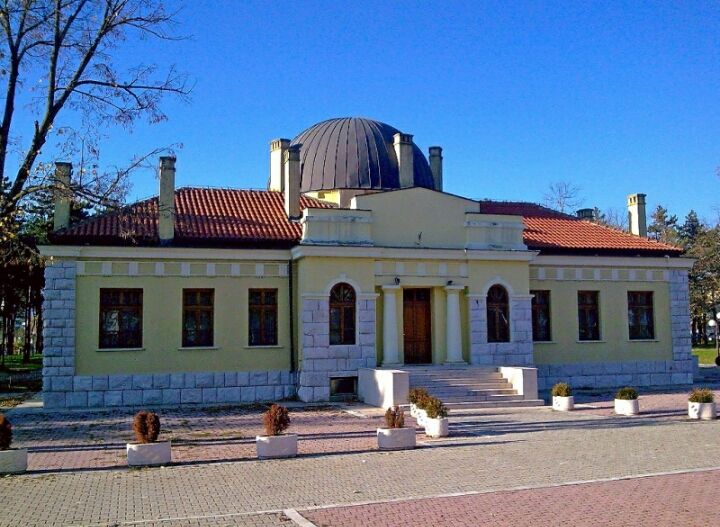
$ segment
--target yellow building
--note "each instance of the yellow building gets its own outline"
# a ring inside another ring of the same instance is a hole
[[[297,397],[310,402],[356,392],[359,372],[398,370],[417,364],[526,368],[542,390],[561,380],[577,386],[662,385],[692,383],[687,271],[692,261],[681,257],[682,250],[646,239],[644,194],[631,195],[628,206],[634,235],[607,228],[582,217],[562,214],[531,203],[471,200],[442,192],[442,150],[433,146],[427,159],[408,135],[375,120],[332,119],[311,127],[293,140],[272,140],[268,191],[174,187],[175,158],[161,158],[159,196],[68,227],[66,204],[57,206],[55,235],[42,252],[53,259],[46,271],[45,318],[44,403],[47,408],[234,403]],[[68,177],[70,166],[58,164],[58,177]]]

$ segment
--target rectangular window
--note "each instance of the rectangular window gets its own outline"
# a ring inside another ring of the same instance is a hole
[[[550,291],[544,290],[530,291],[533,296],[531,303],[532,305],[532,319],[533,341],[551,341],[550,316]]]
[[[214,340],[213,321],[214,317],[214,289],[183,289],[183,322],[182,347],[209,347],[213,346]]]
[[[278,341],[277,334],[277,289],[249,289],[249,334],[248,341],[250,346],[277,345]]]
[[[99,348],[106,349],[142,348],[142,321],[143,289],[118,289],[100,288]]]
[[[628,291],[628,310],[629,338],[633,340],[654,339],[653,293],[640,291]]]
[[[599,322],[599,293],[596,291],[578,291],[578,311],[579,341],[600,341]]]

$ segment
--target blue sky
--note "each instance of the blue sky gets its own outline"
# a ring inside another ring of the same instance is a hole
[[[355,116],[377,119],[413,135],[423,152],[433,145],[443,146],[445,191],[475,198],[539,201],[551,182],[566,180],[581,187],[586,206],[624,211],[628,193],[646,192],[650,211],[660,203],[682,219],[692,207],[707,220],[717,221],[720,181],[714,170],[720,163],[720,12],[716,1],[615,2],[471,1],[426,2],[332,1],[273,2],[218,0],[183,3],[178,31],[194,38],[176,43],[128,43],[123,60],[176,64],[197,81],[190,106],[167,99],[168,122],[151,126],[139,125],[131,135],[113,128],[102,147],[103,163],[110,164],[165,144],[178,142],[177,185],[265,188],[269,171],[269,141],[279,137],[293,138],[311,125],[329,118]],[[130,200],[157,194],[157,180],[148,173],[136,175]]]

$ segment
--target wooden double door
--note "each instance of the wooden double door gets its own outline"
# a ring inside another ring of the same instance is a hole
[[[403,324],[404,346],[404,364],[428,364],[432,362],[431,315],[430,289],[424,288],[403,289]]]

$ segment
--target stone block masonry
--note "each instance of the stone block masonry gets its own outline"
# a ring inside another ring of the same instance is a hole
[[[510,342],[504,343],[488,343],[487,320],[487,302],[486,297],[479,295],[468,295],[470,306],[470,324],[471,342],[470,362],[474,365],[493,366],[533,366],[532,326],[531,295],[515,295],[510,298]]]

